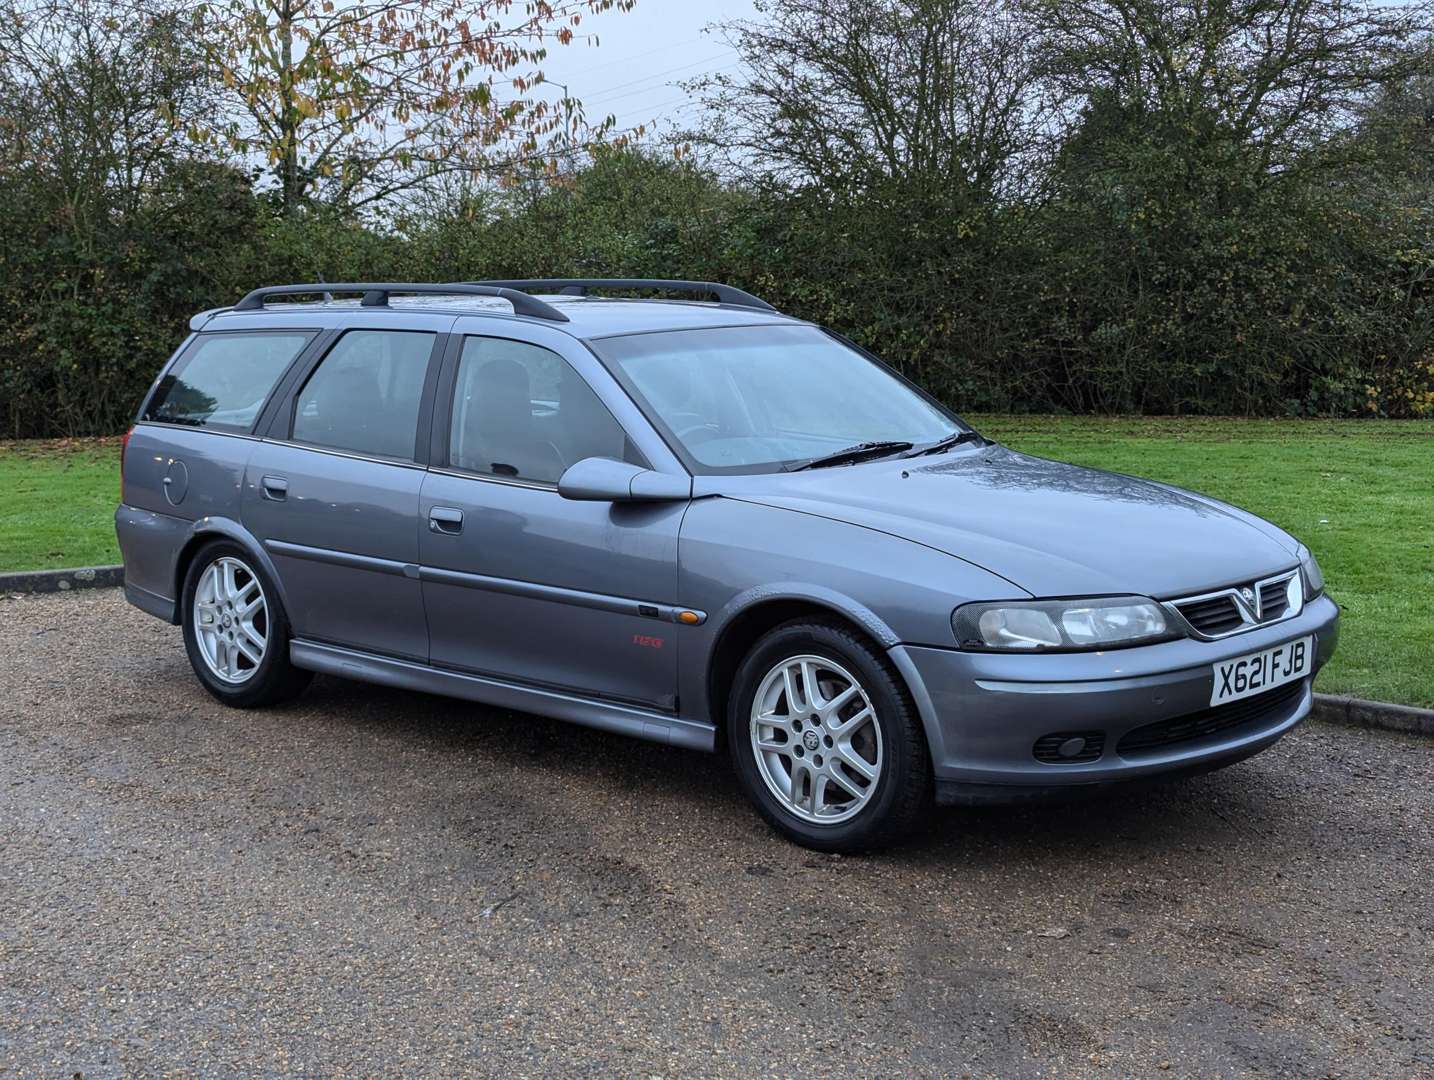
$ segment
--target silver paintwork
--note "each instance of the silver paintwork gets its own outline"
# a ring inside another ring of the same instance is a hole
[[[1190,637],[1149,646],[1052,656],[960,651],[949,620],[965,602],[1137,593],[1168,602],[1296,574],[1303,548],[1282,529],[1227,504],[1170,486],[1024,455],[1000,446],[964,446],[934,457],[775,475],[691,475],[588,344],[602,336],[652,330],[788,322],[780,315],[706,304],[582,299],[553,297],[572,321],[555,325],[458,302],[395,303],[389,310],[321,304],[210,314],[177,355],[205,333],[301,328],[315,333],[247,436],[139,422],[130,440],[116,521],[131,602],[173,622],[188,557],[208,538],[233,541],[264,574],[293,629],[291,660],[302,667],[518,708],[688,747],[713,748],[730,686],[711,676],[722,657],[742,652],[769,612],[836,617],[860,629],[888,658],[907,687],[923,725],[940,794],[1089,784],[1189,767],[1258,749],[1308,713],[1310,693],[1257,730],[1126,759],[1114,749],[1125,730],[1207,708],[1214,663],[1309,634],[1316,638],[1316,669],[1333,654],[1339,610],[1325,595],[1222,639]],[[553,350],[594,390],[655,474],[662,501],[575,501],[551,486],[467,473],[426,452],[400,462],[305,447],[288,440],[285,411],[307,370],[349,328],[430,330],[452,345],[435,351],[426,408],[436,427],[443,375],[467,334],[507,337]],[[1052,766],[1033,760],[1032,741],[1051,730],[1105,729],[1107,751],[1094,762]],[[189,490],[177,507],[165,498],[163,478],[177,459],[187,467]],[[457,535],[428,527],[434,509],[462,512]],[[265,487],[267,477],[286,481],[282,501]],[[701,615],[695,626],[676,621],[683,610]]]
[[[685,501],[691,497],[691,479],[677,477],[606,458],[590,458],[574,464],[564,472],[557,486],[559,493],[565,498],[575,501],[632,502]]]

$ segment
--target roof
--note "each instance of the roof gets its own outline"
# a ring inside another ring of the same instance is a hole
[[[537,295],[541,299],[566,314],[570,321],[564,329],[580,337],[591,338],[643,331],[794,322],[792,318],[773,311],[764,311],[748,307],[699,301],[587,297],[563,295]]]
[[[400,313],[486,316],[537,324],[588,339],[638,332],[738,325],[780,324],[798,321],[775,312],[712,302],[533,294],[568,317],[565,323],[514,315],[511,306],[503,299],[466,296],[393,296],[387,308],[364,308],[358,299],[267,304],[250,312],[222,309],[197,316],[190,326],[206,325],[215,330],[220,319],[230,330],[266,316],[395,312]]]

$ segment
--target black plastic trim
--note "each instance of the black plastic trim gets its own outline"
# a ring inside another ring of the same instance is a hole
[[[320,548],[272,539],[263,541],[264,548],[273,554],[395,576],[399,576],[417,580],[420,575],[419,565],[325,548]]]
[[[556,322],[569,322],[568,317],[550,305],[516,289],[480,283],[455,283],[451,284],[387,282],[345,283],[318,283],[269,286],[252,290],[233,307],[234,312],[261,311],[271,297],[312,295],[329,297],[332,293],[362,293],[361,307],[388,307],[391,294],[478,296],[499,298],[508,301],[516,314]]]

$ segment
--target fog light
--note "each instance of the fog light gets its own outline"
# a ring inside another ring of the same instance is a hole
[[[1036,740],[1032,748],[1033,756],[1044,764],[1056,765],[1089,763],[1102,758],[1106,733],[1098,730],[1053,732],[1045,735]]]

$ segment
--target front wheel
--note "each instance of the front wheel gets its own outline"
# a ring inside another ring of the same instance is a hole
[[[738,669],[728,717],[728,742],[735,768],[747,792],[768,822],[799,844],[819,850],[845,852],[876,849],[896,842],[913,828],[930,803],[931,779],[929,756],[918,717],[899,678],[887,659],[856,633],[839,624],[800,622],[780,626],[760,639]]]
[[[216,541],[199,551],[189,566],[182,599],[184,641],[191,665],[204,687],[223,704],[243,708],[274,704],[298,694],[311,679],[311,673],[293,667],[288,658],[289,631],[276,590],[243,547],[228,541]]]

